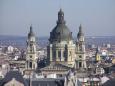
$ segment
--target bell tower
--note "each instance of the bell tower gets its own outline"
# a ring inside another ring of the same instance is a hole
[[[26,69],[31,69],[35,70],[37,67],[37,61],[36,48],[36,41],[35,34],[33,32],[32,26],[30,26],[30,32],[28,33],[27,46],[26,59]]]
[[[77,35],[76,49],[76,66],[78,69],[81,68],[86,68],[86,61],[85,48],[85,39],[84,41],[85,37],[84,39],[84,33],[83,33],[81,24],[80,23],[79,30],[79,31]]]

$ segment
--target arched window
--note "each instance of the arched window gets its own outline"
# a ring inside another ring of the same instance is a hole
[[[29,67],[32,68],[32,62],[29,62]]]
[[[80,54],[79,56],[80,60],[82,57]]]
[[[61,51],[58,51],[58,57],[61,57]]]
[[[56,51],[53,51],[53,57],[56,57]]]
[[[79,62],[79,67],[82,67],[82,62]]]
[[[30,55],[30,58],[32,58],[32,55]]]

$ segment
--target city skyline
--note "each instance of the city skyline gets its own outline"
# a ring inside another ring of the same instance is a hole
[[[36,1],[28,0],[23,1],[21,0],[11,0],[13,1],[7,0],[1,0],[0,3],[0,35],[11,35],[26,36],[26,35],[28,32],[31,24],[32,24],[34,32],[35,32],[36,36],[40,37],[47,36],[49,37],[50,34],[49,34],[56,24],[57,19],[57,15],[60,8],[64,11],[66,24],[73,33],[73,36],[76,36],[79,29],[79,25],[82,24],[83,30],[84,31],[86,36],[114,36],[115,30],[115,9],[114,11],[115,5],[114,6],[115,1],[113,0],[99,0],[93,1],[95,0],[82,1],[84,0],[79,1],[75,0],[71,1],[61,0],[53,1],[55,0],[46,0],[48,1],[42,0],[39,1],[35,0]]]

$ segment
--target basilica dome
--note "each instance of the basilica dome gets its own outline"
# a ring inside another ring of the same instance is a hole
[[[58,13],[58,19],[57,24],[54,28],[50,33],[50,39],[49,40],[51,43],[54,42],[69,41],[72,40],[72,32],[70,32],[69,28],[66,26],[64,18],[64,13],[60,8],[60,11]]]

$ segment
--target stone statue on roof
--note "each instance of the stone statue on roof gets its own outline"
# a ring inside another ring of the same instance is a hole
[[[68,73],[65,78],[65,81],[64,86],[79,86],[77,84],[77,80],[76,71],[75,73],[74,69],[71,69]]]

